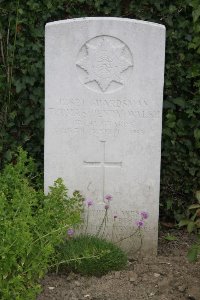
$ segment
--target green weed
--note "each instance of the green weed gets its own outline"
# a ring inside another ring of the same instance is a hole
[[[36,190],[32,187],[29,175],[31,173],[34,164],[32,160],[28,158],[26,152],[20,150],[15,165],[7,165],[4,170],[0,173],[0,272],[0,299],[7,300],[14,299],[18,300],[35,299],[36,295],[40,290],[39,280],[47,271],[54,255],[56,246],[61,243],[70,227],[74,227],[81,222],[82,202],[82,198],[77,192],[70,198],[67,193],[67,189],[59,178],[50,189],[49,195],[45,196],[42,190]]]
[[[58,252],[58,268],[79,273],[83,275],[89,275],[100,276],[114,270],[119,270],[127,265],[127,257],[123,251],[115,245],[103,239],[93,236],[87,236],[83,235],[73,238],[71,238],[63,243],[58,249],[57,254]]]

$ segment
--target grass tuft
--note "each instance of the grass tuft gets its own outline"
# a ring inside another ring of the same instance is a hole
[[[70,271],[84,275],[97,276],[101,276],[111,271],[116,271],[121,269],[126,266],[127,262],[127,256],[120,248],[108,241],[92,236],[81,235],[66,241],[59,248],[58,261],[59,269]]]

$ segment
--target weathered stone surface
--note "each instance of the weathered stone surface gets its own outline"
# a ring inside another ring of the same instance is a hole
[[[94,204],[90,209],[90,219],[87,231],[95,233],[98,229],[105,212],[105,203],[104,198],[106,194],[111,194],[113,199],[108,210],[108,220],[104,235],[108,238],[116,241],[132,234],[136,228],[135,221],[140,219],[139,211],[146,211],[150,214],[145,226],[142,250],[149,255],[156,252],[157,246],[157,238],[160,174],[162,105],[164,74],[165,28],[158,24],[128,19],[112,18],[82,18],[48,23],[46,27],[46,61],[45,110],[45,187],[46,191],[56,178],[62,177],[71,193],[75,190],[80,190],[84,197],[94,199]],[[132,254],[140,247],[140,239],[136,236],[122,241],[121,246]]]

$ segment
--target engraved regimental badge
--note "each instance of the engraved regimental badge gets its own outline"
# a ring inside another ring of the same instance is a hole
[[[101,35],[93,38],[86,42],[81,48],[78,54],[76,65],[80,81],[88,88],[96,92],[103,93],[110,93],[122,88],[130,76],[133,68],[133,58],[131,53],[127,45],[123,42],[117,38],[105,35]]]

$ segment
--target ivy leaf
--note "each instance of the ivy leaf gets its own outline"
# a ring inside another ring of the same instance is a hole
[[[23,10],[20,8],[19,7],[18,12],[19,14],[23,14]]]
[[[9,150],[7,150],[5,154],[5,158],[9,161],[11,161],[12,157],[12,152]]]
[[[197,21],[200,16],[200,6],[198,6],[198,8],[193,11],[192,14],[194,23]]]
[[[200,140],[200,129],[196,128],[194,131],[194,136],[196,140]]]
[[[52,4],[51,1],[48,1],[47,4],[46,4],[48,9],[51,9],[52,8]]]
[[[183,108],[185,107],[185,100],[182,98],[175,98],[173,101],[175,104]]]
[[[25,82],[21,82],[20,80],[16,80],[15,84],[16,90],[16,92],[17,94],[21,92],[25,87]]]

